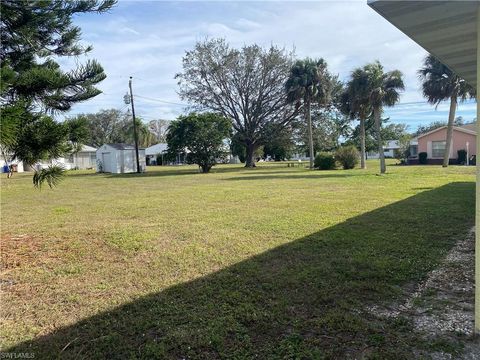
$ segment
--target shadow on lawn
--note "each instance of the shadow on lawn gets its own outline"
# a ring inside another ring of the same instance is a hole
[[[408,321],[404,319],[389,320],[376,317],[365,310],[365,305],[391,301],[403,294],[402,286],[415,284],[436,266],[458,237],[466,233],[474,222],[474,183],[458,182],[434,189],[361,215],[253,257],[209,275],[138,299],[132,302],[11,348],[6,351],[35,353],[35,358],[138,358],[207,359],[230,358],[242,359],[303,358],[359,358],[363,356],[385,359],[413,358],[413,346],[423,346],[419,336],[412,332]]]

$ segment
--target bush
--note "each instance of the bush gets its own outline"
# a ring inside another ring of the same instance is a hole
[[[325,152],[321,152],[316,155],[314,162],[314,167],[319,169],[320,170],[330,170],[335,169],[335,161],[334,156],[330,153]]]
[[[341,147],[336,151],[335,155],[335,159],[341,164],[344,169],[352,169],[359,163],[360,157],[359,151],[357,150],[355,146],[351,145],[349,146]]]
[[[458,164],[466,164],[467,154],[466,150],[462,149],[457,151],[457,160]]]
[[[420,152],[418,155],[419,159],[419,163],[422,164],[427,164],[427,156],[428,156],[426,152]]]

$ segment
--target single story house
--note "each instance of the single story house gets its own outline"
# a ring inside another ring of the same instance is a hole
[[[96,167],[96,148],[87,145],[83,145],[80,151],[71,155],[68,160],[71,165],[71,168],[76,169],[92,169]]]
[[[394,153],[395,149],[399,149],[399,144],[398,140],[386,140],[384,146],[384,156],[387,158],[393,158],[395,154]],[[368,159],[379,159],[379,153],[375,151],[370,151],[372,152],[367,152],[366,157]]]
[[[62,166],[65,170],[78,169],[91,169],[96,167],[96,148],[86,145],[82,145],[82,148],[78,152],[70,154],[69,156],[59,157],[51,160],[47,160],[38,162],[32,166],[26,166],[26,171],[40,170],[48,167],[52,165]]]
[[[168,148],[168,144],[164,143],[160,143],[153,145],[145,149],[146,160],[146,164],[149,165],[163,165],[163,155],[167,152]],[[162,161],[160,162],[157,161],[157,158],[159,155],[162,156]]]
[[[111,144],[103,144],[96,152],[96,172],[119,173],[133,173],[137,171],[137,167],[135,146],[133,145],[121,143],[115,143]],[[146,163],[145,148],[139,148],[139,155],[140,171],[145,173]]]
[[[415,157],[412,153],[408,163],[418,163],[418,154],[423,152],[427,154],[427,160],[429,164],[442,164],[446,145],[447,125],[422,134],[417,137],[418,145],[418,152]],[[449,159],[450,163],[457,163],[458,153],[459,150],[466,150],[468,159],[472,157],[472,155],[476,155],[476,131],[474,130],[475,124],[465,124],[467,125],[453,127],[452,142],[449,152]]]

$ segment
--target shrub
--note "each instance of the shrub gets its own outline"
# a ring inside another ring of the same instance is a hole
[[[336,151],[335,155],[335,159],[341,164],[344,169],[352,169],[359,163],[360,155],[358,151],[355,146],[351,145],[349,146],[341,147]]]
[[[319,169],[320,170],[330,170],[335,169],[335,161],[334,157],[331,153],[325,152],[321,152],[316,155],[314,162],[314,167]]]
[[[427,156],[428,156],[426,152],[420,152],[418,155],[419,159],[419,163],[422,164],[427,164]]]
[[[466,162],[467,154],[466,150],[462,149],[457,151],[457,160],[458,164],[465,164]]]

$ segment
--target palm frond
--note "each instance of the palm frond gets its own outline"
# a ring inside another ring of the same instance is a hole
[[[459,91],[459,84],[460,78],[449,68],[432,55],[429,55],[425,58],[423,66],[418,72],[419,78],[422,82],[422,90],[424,97],[426,97],[428,102],[437,106],[441,102],[450,98],[454,93]]]
[[[36,188],[41,189],[41,186],[46,182],[50,188],[57,186],[59,182],[63,179],[65,171],[62,166],[52,165],[47,168],[35,171],[33,178],[33,183]]]

